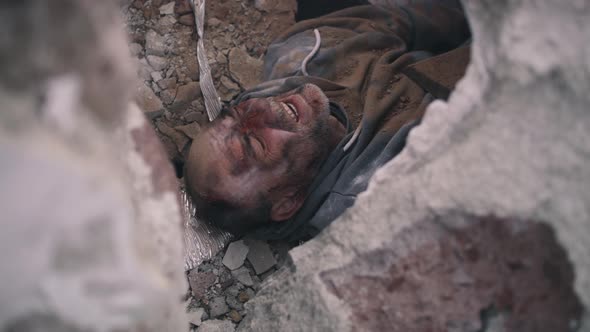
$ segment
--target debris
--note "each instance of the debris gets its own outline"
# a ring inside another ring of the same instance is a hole
[[[166,41],[166,37],[159,34],[153,30],[149,30],[146,34],[146,41],[145,45],[146,50],[146,54],[151,55],[164,56],[167,50]]]
[[[193,14],[187,14],[179,17],[178,21],[179,23],[187,26],[191,26],[191,27],[195,25],[195,21],[194,16]]]
[[[238,310],[242,310],[244,309],[243,305],[236,297],[232,296],[226,296],[226,302],[229,306],[231,309]]]
[[[235,323],[239,323],[242,319],[242,316],[235,310],[231,310],[228,315],[231,320]]]
[[[259,275],[267,271],[275,265],[276,261],[271,250],[269,246],[266,242],[255,240],[248,240],[247,244],[250,249],[248,253],[247,258],[254,268],[257,274]]]
[[[167,89],[165,90],[160,92],[160,97],[162,101],[163,102],[168,105],[169,104],[171,104],[174,100],[176,96],[176,89]]]
[[[238,269],[231,272],[232,276],[245,286],[253,286],[253,281],[250,275],[249,271],[246,267],[242,267]]]
[[[199,82],[190,82],[190,83],[183,85],[177,87],[176,97],[174,101],[173,107],[180,107],[188,105],[192,101],[200,97],[201,95],[201,90]]]
[[[162,89],[176,89],[177,85],[176,83],[177,81],[175,77],[171,77],[171,78],[162,79],[157,82],[159,87]]]
[[[143,52],[143,48],[140,44],[136,43],[132,43],[129,45],[129,49],[132,56],[136,57]]]
[[[197,330],[197,332],[233,332],[235,331],[235,327],[234,325],[231,321],[227,320],[207,320],[202,323]]]
[[[139,83],[136,89],[135,100],[140,108],[146,113],[158,112],[163,110],[163,105],[161,101],[149,87],[142,83]]]
[[[155,71],[151,73],[151,77],[154,82],[157,82],[161,80],[162,79],[162,75],[161,72],[157,71]]]
[[[250,295],[245,291],[241,291],[238,296],[238,300],[243,303],[244,303],[250,300]]]
[[[249,251],[249,247],[245,244],[243,240],[239,240],[231,243],[228,247],[222,262],[225,266],[231,270],[235,270],[242,266],[247,256]]]
[[[175,127],[175,129],[180,131],[190,138],[193,139],[198,135],[201,130],[201,129],[200,125],[196,122],[192,122],[192,123],[182,126]]]
[[[192,8],[189,2],[191,0],[176,0],[175,3],[174,7],[174,11],[177,15],[181,15],[189,13],[192,13]]]
[[[163,70],[167,67],[168,63],[166,59],[162,57],[154,55],[147,55],[146,58],[151,67],[155,70],[159,71]]]
[[[205,312],[206,311],[202,308],[197,308],[196,310],[192,311],[187,314],[189,318],[189,323],[193,324],[193,325],[197,326],[201,325],[203,316]]]
[[[159,8],[160,15],[172,15],[174,12],[175,3],[174,2],[170,2],[160,7]]]
[[[186,135],[170,127],[164,122],[160,120],[156,122],[156,126],[159,131],[163,134],[170,138],[175,144],[177,148],[178,152],[182,152],[184,148],[189,141]]]
[[[257,59],[249,55],[244,48],[235,47],[230,50],[229,55],[229,67],[231,75],[244,89],[249,89],[260,83],[263,63],[261,59]]]
[[[224,297],[214,297],[209,304],[209,308],[210,308],[209,314],[211,318],[215,318],[225,314],[229,311],[229,309],[227,305]]]
[[[204,297],[206,290],[214,284],[215,280],[215,275],[210,272],[198,272],[195,268],[189,272],[188,277],[189,282],[193,295],[195,299],[200,300]]]

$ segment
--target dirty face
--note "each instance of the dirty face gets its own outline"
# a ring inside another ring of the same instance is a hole
[[[328,99],[316,85],[307,84],[282,95],[265,98],[250,99],[222,112],[219,118],[214,121],[194,140],[187,163],[187,184],[195,200],[201,200],[202,205],[197,203],[197,209],[207,210],[207,203],[216,204],[222,201],[226,206],[252,212],[263,208],[267,211],[254,213],[259,222],[282,221],[290,218],[301,206],[307,194],[308,187],[326,157],[344,135],[344,127],[330,114]],[[224,223],[240,223],[242,220],[231,220]]]

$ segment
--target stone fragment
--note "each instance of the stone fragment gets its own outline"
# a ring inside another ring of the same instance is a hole
[[[154,82],[158,82],[158,81],[162,80],[162,76],[161,72],[157,71],[153,71],[155,72],[152,72],[150,76],[151,76],[151,77]]]
[[[165,90],[160,92],[160,97],[162,102],[167,105],[171,104],[174,100],[176,96],[176,89],[167,89]]]
[[[238,269],[231,272],[232,276],[238,281],[244,285],[247,286],[251,286],[254,284],[249,272],[248,268],[244,267],[242,267]]]
[[[180,131],[190,138],[193,139],[198,135],[201,130],[201,126],[196,122],[193,122],[186,125],[175,127],[175,129]]]
[[[196,300],[200,300],[205,296],[206,290],[214,284],[216,278],[214,274],[210,272],[198,272],[195,268],[188,273],[188,278],[192,293]]]
[[[192,13],[192,8],[190,4],[190,0],[176,0],[175,3],[174,8],[174,12],[178,15],[183,15],[188,13]]]
[[[209,303],[209,314],[211,318],[216,318],[227,313],[229,309],[226,303],[225,298],[220,296],[221,297],[216,297],[212,299]]]
[[[194,100],[200,97],[201,93],[200,84],[197,82],[190,82],[190,83],[183,85],[177,87],[176,97],[174,101],[173,107],[181,107],[185,106],[189,104]]]
[[[195,19],[193,14],[186,14],[184,15],[183,15],[178,18],[178,22],[181,24],[192,27],[195,26]]]
[[[242,319],[242,316],[235,310],[231,310],[228,315],[231,320],[235,323],[239,323]]]
[[[245,89],[250,89],[257,85],[261,79],[262,67],[263,63],[261,59],[257,59],[250,56],[242,47],[235,47],[230,50],[228,58],[229,58],[229,69],[232,77]]]
[[[171,78],[162,79],[157,82],[158,86],[162,89],[173,89],[175,90],[177,86],[177,81],[175,77],[171,77]]]
[[[184,65],[184,70],[190,79],[194,81],[198,81],[199,79],[200,68],[199,67],[197,57],[196,55],[191,53],[191,54],[187,55],[182,58]]]
[[[245,291],[241,291],[238,295],[238,300],[243,303],[244,303],[250,300],[250,295]]]
[[[143,48],[140,44],[136,43],[132,43],[129,45],[129,49],[132,56],[136,57],[143,52]]]
[[[265,242],[257,240],[248,240],[247,244],[249,248],[249,251],[247,257],[248,260],[252,265],[257,275],[259,275],[267,271],[275,265],[276,263],[273,253],[268,244]]]
[[[239,284],[234,284],[226,289],[225,292],[227,294],[232,296],[237,297],[243,286]]]
[[[205,312],[205,310],[204,309],[199,307],[199,308],[189,312],[188,315],[189,319],[189,323],[193,324],[193,325],[197,326],[201,325],[203,316]]]
[[[224,265],[231,270],[237,269],[242,266],[247,256],[249,251],[249,247],[245,244],[243,240],[239,240],[231,243],[228,247],[222,261],[223,265]]]
[[[236,297],[228,295],[225,299],[226,302],[229,306],[232,309],[240,311],[244,309],[243,305]]]
[[[214,17],[212,17],[207,21],[207,25],[210,27],[215,27],[223,23],[222,21]]]
[[[205,321],[201,324],[196,331],[199,332],[234,332],[235,330],[235,326],[231,321],[227,320],[209,320]]]
[[[138,83],[136,89],[135,96],[135,100],[137,104],[141,110],[146,113],[150,113],[157,112],[163,110],[163,105],[161,101],[149,87],[142,83]]]
[[[152,68],[158,71],[164,70],[168,65],[168,63],[167,59],[159,56],[153,55],[147,55],[146,58],[148,62]]]
[[[168,126],[165,122],[161,121],[157,121],[156,126],[160,132],[170,138],[175,144],[177,148],[178,152],[183,152],[184,148],[189,142],[189,138],[182,133]]]
[[[137,61],[137,74],[143,81],[147,81],[151,80],[151,73],[154,69],[148,64],[146,59],[142,58]]]
[[[221,85],[219,91],[218,90],[220,97],[223,101],[230,101],[236,95],[241,91],[239,86],[229,78],[225,76],[222,76],[220,82],[221,80]]]
[[[150,29],[146,34],[146,40],[145,44],[146,54],[149,55],[164,56],[168,48],[166,44],[166,37],[159,34],[155,31]]]
[[[172,15],[174,12],[175,3],[174,2],[170,2],[168,3],[163,5],[159,7],[160,16],[161,15]]]
[[[256,9],[263,11],[275,13],[287,12],[294,13],[297,9],[297,2],[294,0],[255,0],[254,5]]]

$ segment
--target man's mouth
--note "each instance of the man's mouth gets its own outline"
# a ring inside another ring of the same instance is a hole
[[[290,103],[280,102],[280,104],[284,112],[287,114],[297,122],[299,121],[299,115],[297,111],[297,109],[294,105]]]

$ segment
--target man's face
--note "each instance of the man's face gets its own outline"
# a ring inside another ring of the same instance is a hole
[[[344,135],[344,127],[330,114],[328,99],[316,85],[307,84],[287,93],[277,96],[265,98],[249,99],[224,112],[198,135],[193,143],[187,164],[187,180],[191,191],[210,201],[222,200],[246,209],[255,208],[262,198],[271,206],[269,220],[281,221],[289,218],[297,211],[304,201],[309,185],[327,155]]]

